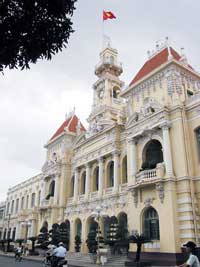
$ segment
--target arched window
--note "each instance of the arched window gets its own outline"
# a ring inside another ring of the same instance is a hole
[[[30,208],[29,207],[29,195],[27,195],[26,200],[26,209]]]
[[[198,127],[195,131],[197,145],[198,157],[200,162],[200,127]]]
[[[113,64],[114,64],[114,56],[110,56],[110,63]]]
[[[93,178],[93,192],[94,192],[98,191],[99,187],[99,167],[97,166],[94,171]]]
[[[127,166],[127,157],[126,155],[123,159],[122,164],[122,183],[127,183],[128,179]]]
[[[86,172],[84,171],[81,177],[81,194],[85,194],[85,190],[86,176]]]
[[[118,99],[120,91],[121,90],[117,87],[114,87],[112,91],[112,96],[114,99]]]
[[[24,207],[24,197],[22,197],[21,200],[21,208],[23,211]]]
[[[78,235],[81,239],[82,229],[82,224],[80,219],[77,219],[75,223],[75,235]]]
[[[108,177],[107,186],[109,187],[113,187],[114,185],[114,163],[112,160],[108,165],[108,170],[107,174],[108,172]]]
[[[163,162],[163,157],[162,146],[160,142],[156,140],[151,140],[151,141],[147,143],[144,149],[143,154],[143,159],[142,168],[143,170],[147,169],[153,169],[157,167],[155,166],[159,163]]]
[[[38,193],[38,201],[37,205],[40,206],[41,198],[41,189]]]
[[[17,215],[19,208],[19,199],[16,200],[15,212]]]
[[[32,209],[35,205],[35,193],[32,193],[31,200],[31,207]]]
[[[150,207],[144,212],[143,225],[144,228],[143,231],[146,237],[151,240],[160,240],[159,227],[159,218],[157,212],[154,208]]]
[[[128,223],[127,214],[123,212],[121,212],[118,216],[118,226],[117,237],[121,239],[121,240],[125,240],[128,236]]]

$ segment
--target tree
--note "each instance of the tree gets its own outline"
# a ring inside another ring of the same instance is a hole
[[[127,254],[129,249],[129,247],[128,232],[127,225],[123,223],[125,222],[119,220],[119,222],[117,226],[116,233],[115,238],[116,236],[116,243],[114,245],[114,254],[117,250],[118,254],[120,254],[122,253],[122,249],[126,251]]]
[[[117,240],[116,236],[118,225],[118,221],[116,217],[114,216],[113,216],[110,218],[109,229],[107,232],[107,237],[105,243],[109,245],[111,247],[111,251],[112,253],[114,252],[113,249],[115,244]]]
[[[28,68],[30,63],[36,63],[38,59],[45,59],[50,60],[53,55],[65,48],[68,43],[70,35],[73,31],[71,18],[74,12],[76,0],[5,0],[0,2],[0,57],[0,71],[3,71],[8,66],[10,69],[17,68],[23,69]]]
[[[49,231],[51,239],[51,242],[52,244],[57,246],[58,245],[60,241],[60,237],[59,224],[56,223],[52,225],[52,229]]]
[[[142,244],[152,242],[142,234],[141,235],[137,233],[134,233],[136,234],[130,236],[129,239],[129,243],[136,243],[137,247],[137,250],[136,255],[135,262],[139,262],[140,261],[141,253]]]
[[[89,252],[90,253],[96,253],[97,249],[97,239],[96,241],[97,232],[96,225],[95,227],[91,227],[90,232],[89,231],[87,239],[86,241]]]
[[[80,252],[80,246],[82,242],[81,243],[81,239],[79,235],[76,235],[75,238],[75,250],[76,252]]]
[[[69,240],[70,236],[69,227],[67,223],[63,222],[64,223],[61,223],[59,227],[60,237],[60,242],[64,242],[63,243],[68,251],[69,249]]]
[[[48,246],[49,242],[49,236],[48,229],[47,225],[43,225],[43,226],[40,230],[40,234],[38,236],[38,243],[41,244],[41,247],[46,248]]]
[[[37,237],[30,237],[29,239],[32,243],[31,252],[35,252],[35,242],[37,241]]]

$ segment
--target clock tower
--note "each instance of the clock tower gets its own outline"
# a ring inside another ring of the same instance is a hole
[[[109,42],[100,54],[100,62],[96,65],[95,70],[95,74],[98,78],[98,79],[93,86],[93,104],[91,113],[88,119],[89,125],[89,135],[92,135],[98,132],[103,130],[108,127],[117,123],[120,124],[122,123],[124,116],[124,106],[122,98],[120,96],[121,91],[124,84],[119,78],[123,71],[122,64],[118,60],[118,53],[116,49],[111,48]]]

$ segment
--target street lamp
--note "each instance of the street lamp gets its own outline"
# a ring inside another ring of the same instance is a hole
[[[100,257],[99,239],[100,227],[100,219],[103,218],[107,217],[108,216],[102,209],[106,207],[97,206],[93,212],[92,211],[91,215],[96,221],[98,225],[97,238],[97,257],[96,264],[101,264]]]
[[[25,242],[25,247],[27,247],[28,232],[28,228],[32,225],[31,224],[30,220],[26,219],[27,220],[23,221],[21,225],[25,227],[25,241],[24,244]]]

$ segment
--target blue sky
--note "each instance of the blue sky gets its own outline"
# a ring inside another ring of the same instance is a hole
[[[0,76],[0,123],[1,127],[0,136],[0,167],[2,184],[0,188],[0,200],[4,199],[8,188],[40,172],[42,166],[45,160],[45,152],[44,145],[63,121],[66,113],[75,106],[77,114],[84,123],[89,114],[92,101],[92,85],[96,79],[94,75],[94,66],[99,60],[99,53],[102,48],[102,36],[103,32],[102,21],[102,9],[112,11],[117,15],[117,20],[105,21],[105,34],[110,35],[112,46],[119,50],[119,59],[123,64],[124,72],[121,78],[128,84],[147,58],[147,51],[155,48],[156,41],[161,40],[168,36],[172,46],[179,50],[183,46],[189,62],[196,70],[200,70],[200,58],[199,53],[200,33],[199,35],[200,23],[199,17],[200,5],[199,0],[159,0],[78,0],[77,7],[73,18],[75,32],[71,37],[67,49],[57,55],[49,62],[41,61],[31,66],[31,70],[25,71],[6,71],[4,76]]]

